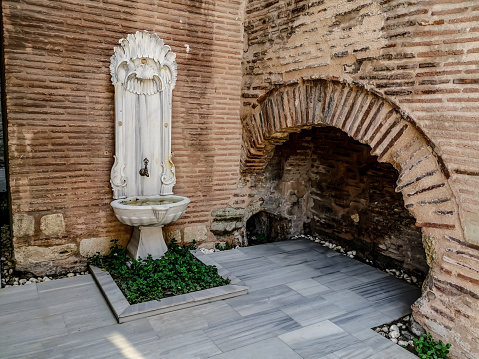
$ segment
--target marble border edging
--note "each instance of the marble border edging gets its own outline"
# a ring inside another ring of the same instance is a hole
[[[208,265],[213,265],[217,267],[219,275],[230,280],[230,284],[224,286],[212,288],[171,297],[164,298],[159,301],[156,300],[130,305],[117,285],[109,273],[91,265],[88,266],[90,272],[107,302],[118,322],[122,323],[151,316],[195,306],[238,296],[243,295],[248,293],[248,287],[235,276],[230,273],[219,264],[215,262],[212,258],[198,250],[194,250],[190,252],[199,260]]]

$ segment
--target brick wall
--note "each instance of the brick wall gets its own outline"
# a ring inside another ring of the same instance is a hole
[[[171,230],[180,241],[186,228],[193,228],[192,236],[205,240],[209,237],[206,229],[212,207],[225,207],[236,184],[240,149],[239,99],[241,80],[242,28],[243,9],[241,1],[107,1],[27,1],[2,1],[3,12],[10,176],[14,224],[13,229],[17,268],[41,273],[60,271],[85,265],[81,255],[109,248],[109,239],[117,238],[123,243],[128,239],[131,228],[121,225],[115,218],[109,205],[112,195],[109,182],[114,144],[114,91],[110,81],[109,64],[114,46],[128,34],[142,29],[157,33],[177,53],[178,81],[173,94],[173,133],[172,150],[177,172],[176,193],[191,198],[191,204],[186,214]]]
[[[382,161],[390,162],[399,172],[398,190],[402,191],[406,206],[415,217],[422,230],[428,260],[432,268],[424,294],[414,307],[416,318],[436,336],[453,343],[453,356],[464,358],[479,358],[479,350],[477,301],[479,297],[479,274],[477,270],[479,254],[479,160],[477,107],[479,88],[479,5],[474,0],[426,0],[405,2],[401,0],[299,1],[257,1],[247,2],[245,21],[245,47],[242,103],[243,135],[242,171],[247,182],[254,178],[256,172],[262,171],[275,146],[287,140],[290,133],[322,124],[338,127],[354,138],[371,145],[372,151]],[[253,208],[261,206],[245,195],[246,191],[237,194],[237,204]]]

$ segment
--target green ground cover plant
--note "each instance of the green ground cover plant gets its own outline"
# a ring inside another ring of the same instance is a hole
[[[89,263],[109,272],[127,299],[130,304],[139,303],[152,300],[159,300],[164,297],[173,296],[229,284],[230,280],[219,276],[216,266],[206,265],[197,259],[190,251],[191,247],[181,247],[173,240],[168,250],[161,259],[152,259],[150,255],[145,259],[134,260],[128,257],[126,249],[121,248],[115,240],[109,254],[103,256],[98,253],[94,256],[89,258]]]
[[[422,335],[419,339],[414,338],[414,345],[416,348],[419,358],[424,359],[438,359],[447,358],[451,344],[444,344],[441,340],[437,342],[433,339],[430,333],[427,333]]]

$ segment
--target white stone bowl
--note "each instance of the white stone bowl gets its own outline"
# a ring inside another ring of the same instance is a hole
[[[118,220],[126,225],[135,226],[163,226],[178,220],[185,212],[190,202],[190,199],[186,197],[173,195],[138,196],[115,200],[110,203]],[[173,202],[174,203],[163,204],[141,205],[128,205],[127,203],[135,202],[154,201],[164,201],[164,200]]]

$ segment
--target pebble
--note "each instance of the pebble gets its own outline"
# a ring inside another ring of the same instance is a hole
[[[398,332],[399,334],[399,330],[400,331],[398,326],[396,325],[392,325],[389,329],[390,332]]]
[[[20,279],[19,282],[19,284],[23,285],[24,284],[28,281],[25,279]]]
[[[395,331],[391,331],[389,334],[389,337],[392,339],[396,339],[400,337],[400,333]]]
[[[67,276],[69,278],[73,277],[76,275],[73,273],[68,273]]]
[[[390,340],[394,343],[397,344],[398,342],[399,341],[395,338],[391,338]]]
[[[401,346],[406,347],[408,346],[408,342],[407,341],[403,341],[399,340],[397,344]]]

